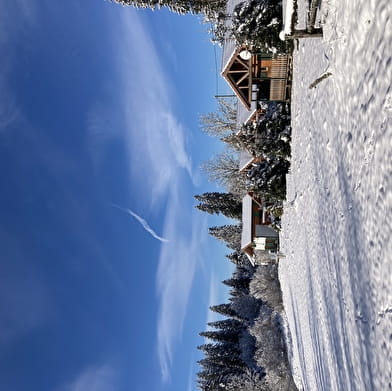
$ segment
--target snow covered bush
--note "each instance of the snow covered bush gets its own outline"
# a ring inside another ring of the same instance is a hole
[[[289,106],[283,103],[269,102],[265,106],[265,113],[257,123],[252,123],[243,125],[239,136],[241,145],[246,147],[250,152],[257,156],[277,156],[286,158],[290,157],[291,153],[290,140],[291,142],[291,120]]]
[[[232,34],[239,44],[245,44],[252,47],[257,50],[268,51],[274,53],[281,53],[289,51],[289,44],[279,39],[279,34],[283,27],[282,16],[282,0],[249,0],[238,4],[235,8],[232,18]]]
[[[284,343],[282,327],[281,322],[282,322],[280,314],[272,309],[267,305],[262,305],[259,316],[255,321],[254,324],[250,329],[250,333],[256,338],[256,349],[254,357],[258,366],[265,368],[266,373],[265,382],[267,389],[272,391],[289,390],[293,391],[297,389],[292,379]]]
[[[229,391],[268,391],[270,390],[262,378],[262,374],[249,369],[248,368],[245,372],[240,375],[232,376],[230,377],[228,382],[222,390]]]
[[[250,295],[242,295],[240,296],[231,298],[232,303],[231,307],[240,318],[252,323],[256,317],[260,309],[260,301],[254,297]]]
[[[287,160],[281,157],[267,157],[259,163],[252,167],[247,174],[248,182],[248,188],[261,194],[264,198],[272,201],[277,200],[282,200],[286,198],[286,175],[288,172],[290,164]]]
[[[273,309],[278,311],[283,310],[282,297],[281,289],[278,277],[278,270],[277,265],[273,264],[268,265],[262,265],[258,266],[249,287],[250,289],[250,294],[254,296],[257,299],[259,299],[265,302]]]

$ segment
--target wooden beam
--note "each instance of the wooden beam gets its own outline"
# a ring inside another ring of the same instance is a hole
[[[230,70],[226,73],[231,73],[229,74],[236,73],[240,73],[247,72],[249,71],[244,69],[242,70]]]
[[[310,34],[308,30],[293,30],[291,35],[287,35],[286,34],[285,39],[289,39],[308,38],[312,38],[323,37],[323,33],[322,28],[314,28]]]
[[[239,56],[238,54],[235,60],[239,62],[241,64],[247,69],[249,69],[249,63],[247,64],[243,62],[243,61]]]
[[[236,83],[238,86],[244,79],[245,81],[245,78],[249,76],[249,71],[245,73]]]

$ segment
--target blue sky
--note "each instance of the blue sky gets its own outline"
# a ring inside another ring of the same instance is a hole
[[[218,282],[229,275],[231,267],[223,257],[224,247],[207,236],[207,227],[222,221],[194,210],[192,196],[214,188],[199,171],[199,166],[220,146],[198,130],[198,115],[215,109],[216,75],[213,48],[203,26],[195,16],[178,16],[165,11],[154,12],[125,8],[106,1],[0,0],[0,184],[0,389],[6,391],[115,391],[194,390],[195,362],[201,357],[195,347],[203,342],[197,334],[211,318],[207,305],[223,302],[226,292]]]

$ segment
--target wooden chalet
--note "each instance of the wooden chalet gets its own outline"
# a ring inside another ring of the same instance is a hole
[[[237,107],[237,114],[236,118],[237,124],[237,136],[238,136],[244,133],[243,125],[249,124],[258,120],[259,112],[256,108],[253,110],[249,110],[242,104],[238,102]],[[239,172],[246,173],[249,168],[254,164],[260,161],[260,157],[255,157],[245,148],[240,152],[239,167]]]
[[[222,75],[242,103],[250,110],[256,105],[258,101],[284,101],[288,98],[287,83],[287,77],[289,69],[289,55],[279,55],[275,58],[268,54],[253,54],[243,47],[235,50],[228,62],[222,70]],[[245,57],[251,56],[248,60],[241,58]]]
[[[273,262],[275,259],[274,255],[276,253],[278,246],[278,233],[268,225],[270,223],[270,219],[262,200],[250,193],[249,193],[242,199],[242,223],[241,246],[241,251],[246,254],[253,265],[263,263]]]
[[[252,48],[242,47],[238,47],[234,41],[228,37],[225,41],[223,46],[222,65],[222,75],[239,99],[248,110],[255,110],[258,101],[284,101],[289,98],[288,85],[287,81],[290,67],[291,56],[287,55],[274,55],[271,53],[253,53]],[[229,0],[227,3],[227,14],[232,15],[235,6],[241,2],[238,0]],[[231,22],[228,17],[227,26],[229,29]]]

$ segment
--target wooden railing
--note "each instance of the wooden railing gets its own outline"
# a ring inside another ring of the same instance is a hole
[[[272,60],[271,71],[270,99],[271,100],[285,100],[286,96],[286,90],[288,71],[288,67],[289,63],[287,54],[283,56],[278,56]]]

